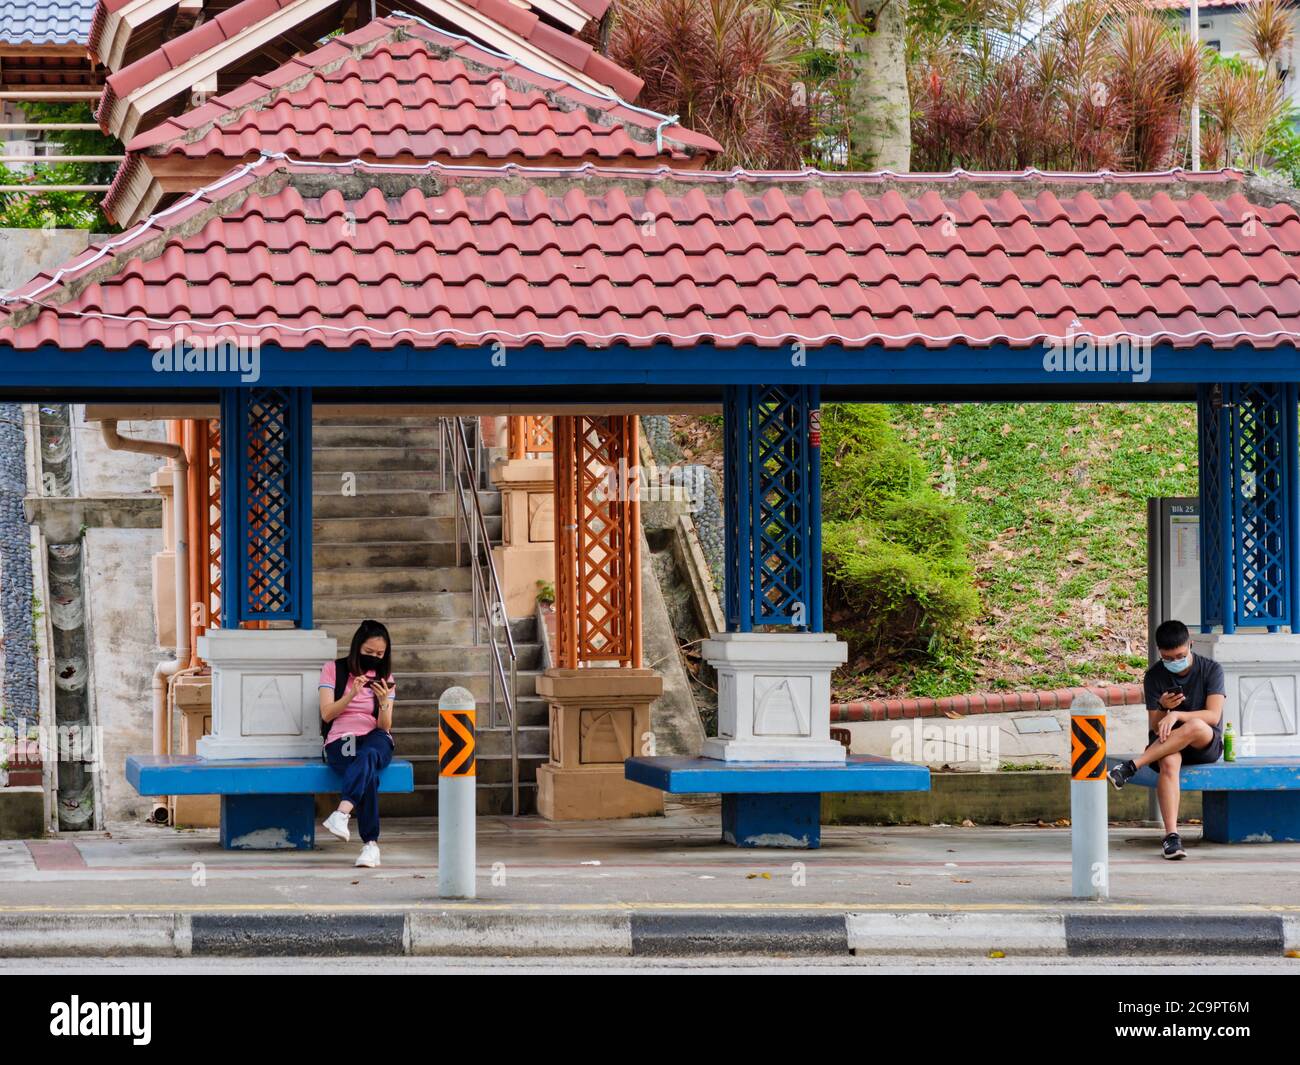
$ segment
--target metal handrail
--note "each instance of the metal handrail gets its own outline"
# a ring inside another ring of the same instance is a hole
[[[506,611],[504,594],[491,552],[491,543],[479,497],[482,481],[481,444],[477,441],[472,455],[462,417],[441,418],[442,470],[442,488],[447,491],[447,460],[450,455],[456,502],[456,559],[459,566],[461,557],[462,531],[469,550],[472,578],[473,630],[475,646],[481,643],[480,608],[487,623],[491,665],[489,672],[489,712],[490,728],[498,724],[497,686],[499,682],[511,739],[512,814],[519,815],[519,765],[517,711],[517,650]],[[504,651],[497,637],[498,623],[505,631]]]

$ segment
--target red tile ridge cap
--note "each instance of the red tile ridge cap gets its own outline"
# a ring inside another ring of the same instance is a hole
[[[1085,691],[1098,696],[1106,706],[1132,706],[1146,703],[1142,683],[1126,682],[1040,691],[995,692],[933,698],[887,698],[831,703],[831,717],[832,723],[870,722],[912,717],[946,717],[951,714],[971,714],[1039,711],[1070,708],[1074,698]]]
[[[226,175],[99,246],[91,248],[52,275],[42,272],[26,284],[11,291],[5,302],[34,301],[52,288],[66,289],[70,281],[82,282],[85,272],[111,250],[130,247],[133,254],[149,257],[132,245],[153,228],[163,233],[219,200],[227,211],[236,197],[242,202],[252,184],[278,180],[278,188],[288,183],[292,174],[372,170],[389,174],[442,172],[450,176],[497,178],[505,176],[540,179],[613,178],[643,182],[676,181],[685,183],[794,182],[824,181],[834,183],[898,181],[903,184],[937,182],[946,184],[966,181],[1053,178],[1088,184],[1098,175],[1060,174],[1030,170],[1009,174],[989,174],[959,170],[944,174],[876,172],[822,172],[809,167],[796,171],[748,171],[738,168],[728,171],[684,170],[665,165],[648,168],[604,166],[588,162],[573,166],[532,166],[511,162],[496,166],[450,164],[436,161],[419,164],[373,164],[361,159],[337,162],[297,160],[283,154],[266,152],[260,159],[236,167]],[[1246,172],[1227,169],[1192,173],[1181,169],[1114,176],[1138,182],[1155,180],[1171,184],[1175,181],[1226,183],[1247,178]],[[7,324],[17,325],[19,312],[13,312]]]
[[[236,209],[253,193],[273,194],[289,182],[290,170],[281,160],[265,158],[238,166],[221,178],[98,245],[89,246],[53,272],[43,270],[30,281],[12,290],[3,300],[4,307],[20,302],[27,306],[11,310],[5,325],[19,324],[26,313],[72,299],[89,285],[118,273],[123,261],[133,258],[148,260],[160,254],[174,235],[174,230],[183,223],[201,226],[208,219]]]

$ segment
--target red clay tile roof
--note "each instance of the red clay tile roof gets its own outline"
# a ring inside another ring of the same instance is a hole
[[[210,20],[197,26],[109,77],[95,117],[103,125],[117,102],[166,73],[181,66],[288,6],[294,0],[245,0]],[[611,88],[613,92],[625,100],[634,101],[643,86],[643,81],[598,53],[587,43],[543,21],[533,12],[519,7],[509,0],[454,0],[494,21],[560,62]],[[386,0],[376,6],[381,13],[412,6],[405,3]],[[413,5],[424,10],[423,0],[413,0]]]
[[[157,219],[115,238],[108,253],[88,249],[54,278],[45,274],[14,294],[26,303],[0,326],[0,344],[28,350],[50,342],[71,349],[97,341],[117,350],[165,334],[167,323],[190,320],[290,347],[458,343],[633,345],[837,343],[854,348],[1008,344],[1022,349],[1074,334],[1146,337],[1176,346],[1271,347],[1300,340],[1300,218],[1295,207],[1235,172],[1150,175],[956,175],[764,174],[600,169],[371,168],[264,160],[236,172]]]
[[[193,159],[221,156],[236,162],[267,147],[303,159],[401,158],[462,160],[474,158],[537,160],[559,155],[574,161],[648,159],[681,162],[698,155],[713,156],[722,150],[716,141],[654,116],[535,73],[513,61],[413,21],[390,17],[367,25],[199,107],[134,137],[127,150],[155,155],[177,154]]]
[[[389,17],[330,41],[327,45],[134,137],[102,206],[109,217],[126,224],[141,218],[146,186],[136,181],[144,153],[152,157],[175,155],[194,160],[221,157],[227,167],[257,156],[264,147],[301,159],[475,162],[598,161],[624,163],[656,159],[669,164],[703,163],[722,151],[717,142],[650,113],[609,100],[532,71],[489,50],[408,19]]]

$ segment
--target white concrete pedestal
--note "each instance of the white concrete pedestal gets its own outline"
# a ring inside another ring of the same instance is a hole
[[[1214,659],[1224,669],[1226,697],[1223,725],[1233,724],[1238,754],[1244,756],[1300,756],[1300,636],[1287,633],[1237,633],[1231,634],[1192,634],[1193,652]]]
[[[337,641],[320,630],[210,630],[198,640],[198,654],[212,666],[212,732],[197,741],[197,755],[206,759],[259,759],[319,757],[322,748],[318,690],[320,671],[325,663],[336,658]]]
[[[729,761],[844,762],[847,754],[842,744],[829,738],[830,680],[833,670],[847,660],[847,645],[829,633],[724,633],[702,643],[702,654],[718,673],[719,736],[705,740],[701,756]]]

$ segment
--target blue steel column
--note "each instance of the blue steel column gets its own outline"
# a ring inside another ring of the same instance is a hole
[[[1231,538],[1223,523],[1227,490],[1223,464],[1226,454],[1223,444],[1226,434],[1226,411],[1222,410],[1221,386],[1199,385],[1198,390],[1198,455],[1201,570],[1201,630],[1207,633],[1225,620],[1226,574],[1231,572],[1230,559],[1225,559],[1225,551],[1230,552]]]
[[[815,386],[729,386],[725,391],[724,404],[726,553],[725,594],[728,629],[747,633],[760,626],[781,626],[821,632],[823,623],[822,589],[819,389]]]
[[[1286,558],[1290,587],[1289,607],[1290,615],[1290,627],[1293,633],[1300,627],[1300,425],[1296,422],[1300,411],[1300,386],[1293,383],[1287,386],[1289,393],[1286,402],[1287,413],[1284,424],[1287,431],[1287,438],[1284,444],[1284,453],[1288,460],[1286,467],[1289,497],[1287,509],[1288,520],[1288,549]]]
[[[222,517],[222,624],[226,629],[257,621],[290,621],[298,628],[312,627],[311,437],[312,405],[310,388],[232,388],[221,390]]]

